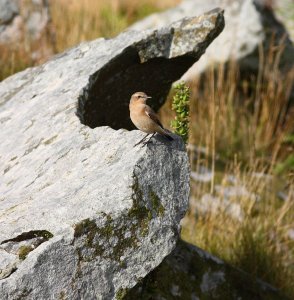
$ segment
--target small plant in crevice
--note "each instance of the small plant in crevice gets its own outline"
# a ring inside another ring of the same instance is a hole
[[[175,119],[171,121],[171,126],[174,130],[175,133],[182,137],[183,141],[186,143],[188,142],[189,134],[189,109],[190,91],[188,87],[186,86],[185,82],[182,82],[178,83],[174,86],[175,94],[173,97],[172,105],[172,109],[174,110],[176,114]]]

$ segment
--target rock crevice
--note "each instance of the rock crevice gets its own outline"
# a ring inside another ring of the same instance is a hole
[[[109,126],[115,129],[123,128],[131,129],[132,125],[128,117],[128,104],[131,93],[138,91],[144,91],[152,96],[156,100],[152,102],[154,108],[158,109],[164,102],[170,89],[172,83],[181,77],[205,51],[211,41],[220,33],[224,26],[223,11],[217,9],[197,18],[188,18],[171,24],[169,28],[146,32],[144,38],[124,48],[122,52],[117,55],[90,77],[89,83],[80,95],[77,113],[82,123],[93,128],[99,126]]]

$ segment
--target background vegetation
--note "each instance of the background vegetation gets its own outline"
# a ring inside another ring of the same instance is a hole
[[[260,63],[259,74],[248,79],[240,78],[239,66],[234,62],[224,65],[212,67],[200,78],[196,78],[189,83],[191,93],[190,104],[190,124],[188,149],[192,168],[190,206],[183,223],[182,234],[183,239],[204,249],[230,263],[282,289],[290,298],[294,298],[294,230],[294,164],[293,160],[294,146],[294,119],[293,108],[289,104],[291,87],[293,89],[294,69],[282,75],[277,66],[283,45],[270,47],[268,54],[260,50]],[[159,113],[166,127],[174,117],[172,95],[175,89]]]
[[[258,76],[245,80],[240,77],[239,67],[234,61],[225,66],[213,67],[204,74],[201,80],[196,78],[189,84],[191,93],[190,104],[189,152],[192,172],[190,209],[183,223],[182,235],[183,239],[200,247],[262,279],[281,289],[294,299],[294,179],[294,116],[289,103],[289,95],[293,84],[294,70],[290,70],[287,74],[281,74],[277,67],[283,45],[273,45],[267,54],[260,48],[260,63]],[[162,1],[150,0],[93,1],[89,0],[51,0],[52,26],[55,33],[48,41],[56,54],[82,41],[94,39],[100,36],[112,37],[137,20],[155,11],[161,10],[181,2],[177,0],[166,0]],[[0,49],[0,80],[22,69],[42,62],[46,56],[33,60],[30,54],[40,46],[24,40],[21,48],[8,50]],[[171,98],[159,112],[163,122],[168,128],[174,117]]]
[[[0,48],[0,80],[28,67],[36,65],[47,59],[46,48],[53,48],[53,53],[59,53],[83,41],[92,40],[101,37],[111,37],[116,35],[122,31],[128,26],[136,21],[153,12],[165,9],[180,2],[180,0],[165,0],[161,1],[151,0],[114,0],[104,1],[82,0],[50,0],[50,6],[52,21],[51,23],[53,34],[47,38],[41,48],[39,43],[33,43],[27,39],[23,40],[22,46],[15,49],[8,49]],[[41,56],[37,58],[32,58],[32,53],[37,51],[43,52]]]

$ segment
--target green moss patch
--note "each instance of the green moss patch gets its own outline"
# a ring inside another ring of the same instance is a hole
[[[120,288],[116,294],[116,298],[117,300],[121,300],[125,299],[125,298],[127,294],[129,289],[125,288],[124,290],[124,288]]]
[[[18,251],[19,258],[20,260],[24,260],[30,252],[34,250],[35,249],[30,246],[21,246]]]
[[[161,203],[160,199],[156,193],[151,189],[149,191],[149,196],[151,200],[152,205],[152,209],[156,212],[157,215],[162,217],[164,214],[165,210],[162,204]]]
[[[134,249],[138,248],[140,238],[145,237],[149,232],[149,226],[154,214],[161,217],[164,213],[164,209],[159,198],[155,192],[150,187],[149,190],[150,208],[144,205],[143,192],[139,184],[138,178],[134,174],[133,178],[132,191],[132,198],[133,204],[126,214],[114,220],[110,214],[102,213],[103,222],[102,226],[96,223],[95,219],[86,219],[75,225],[74,230],[74,238],[82,240],[82,245],[78,248],[79,259],[82,261],[91,261],[97,257],[101,257],[113,260],[117,262],[121,268],[127,268],[126,263],[120,259],[128,249]]]

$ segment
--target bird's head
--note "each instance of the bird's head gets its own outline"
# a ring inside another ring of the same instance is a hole
[[[147,100],[148,99],[152,97],[148,96],[143,92],[137,92],[135,93],[131,96],[131,98],[130,102],[134,104],[136,103],[140,103],[145,104]]]

